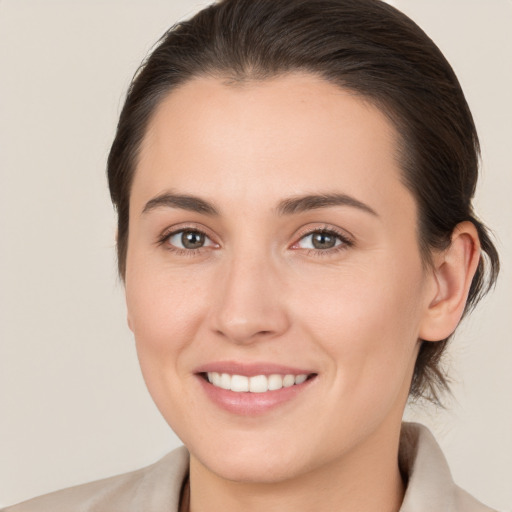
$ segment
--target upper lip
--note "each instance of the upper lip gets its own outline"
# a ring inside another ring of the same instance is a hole
[[[298,375],[304,374],[309,375],[315,372],[310,369],[299,368],[267,362],[246,363],[233,361],[218,361],[204,364],[195,369],[193,373],[206,373],[210,372],[225,373],[233,375],[253,376],[260,375],[270,375],[274,374],[287,375],[287,374]]]

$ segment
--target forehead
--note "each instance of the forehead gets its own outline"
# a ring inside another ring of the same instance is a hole
[[[182,190],[220,201],[257,201],[261,204],[278,200],[280,196],[327,191],[332,189],[355,196],[362,196],[378,205],[383,198],[412,201],[410,195],[401,183],[399,166],[396,159],[397,133],[385,115],[374,106],[353,93],[312,75],[294,73],[266,80],[232,84],[220,78],[201,77],[186,83],[170,93],[159,105],[149,125],[140,153],[132,191],[134,200],[148,199],[170,188]]]

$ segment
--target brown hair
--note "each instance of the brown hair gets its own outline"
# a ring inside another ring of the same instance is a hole
[[[448,247],[455,225],[470,220],[477,227],[483,254],[471,286],[465,312],[471,309],[495,282],[499,269],[498,255],[485,227],[475,216],[471,203],[477,182],[479,159],[479,143],[472,116],[458,81],[451,67],[435,44],[413,21],[394,8],[379,0],[223,0],[204,9],[189,20],[179,23],[166,32],[135,75],[126,98],[108,160],[108,177],[111,196],[118,213],[118,260],[120,276],[124,278],[128,239],[130,190],[139,150],[150,118],[163,98],[176,87],[196,77],[208,75],[235,80],[259,80],[296,70],[309,72],[356,93],[375,104],[391,119],[400,136],[399,154],[404,182],[416,199],[419,211],[418,228],[420,249],[426,264],[430,262],[431,249]],[[411,388],[411,397],[424,397],[439,403],[439,392],[448,389],[447,377],[440,366],[440,359],[449,338],[434,343],[423,341],[417,361]]]

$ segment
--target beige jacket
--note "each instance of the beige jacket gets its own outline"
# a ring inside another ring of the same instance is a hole
[[[188,451],[182,447],[175,450],[156,463],[140,470],[59,491],[39,497],[5,509],[0,512],[178,512],[180,491],[188,470]],[[473,498],[454,483],[445,459],[439,446],[430,432],[423,426],[412,423],[403,423],[399,458],[402,472],[408,476],[408,483],[405,497],[400,512],[495,512]]]

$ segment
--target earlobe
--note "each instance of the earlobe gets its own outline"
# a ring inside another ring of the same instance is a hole
[[[432,277],[434,281],[434,292],[429,302],[420,330],[420,338],[429,341],[438,341],[446,338],[451,335],[457,326],[463,314],[472,280],[477,268],[480,258],[480,245],[477,230],[473,223],[466,221],[457,225],[452,234],[450,246],[445,250],[434,256],[434,267]]]
[[[128,313],[127,318],[127,323],[129,328],[133,333],[133,328],[130,315]]]

